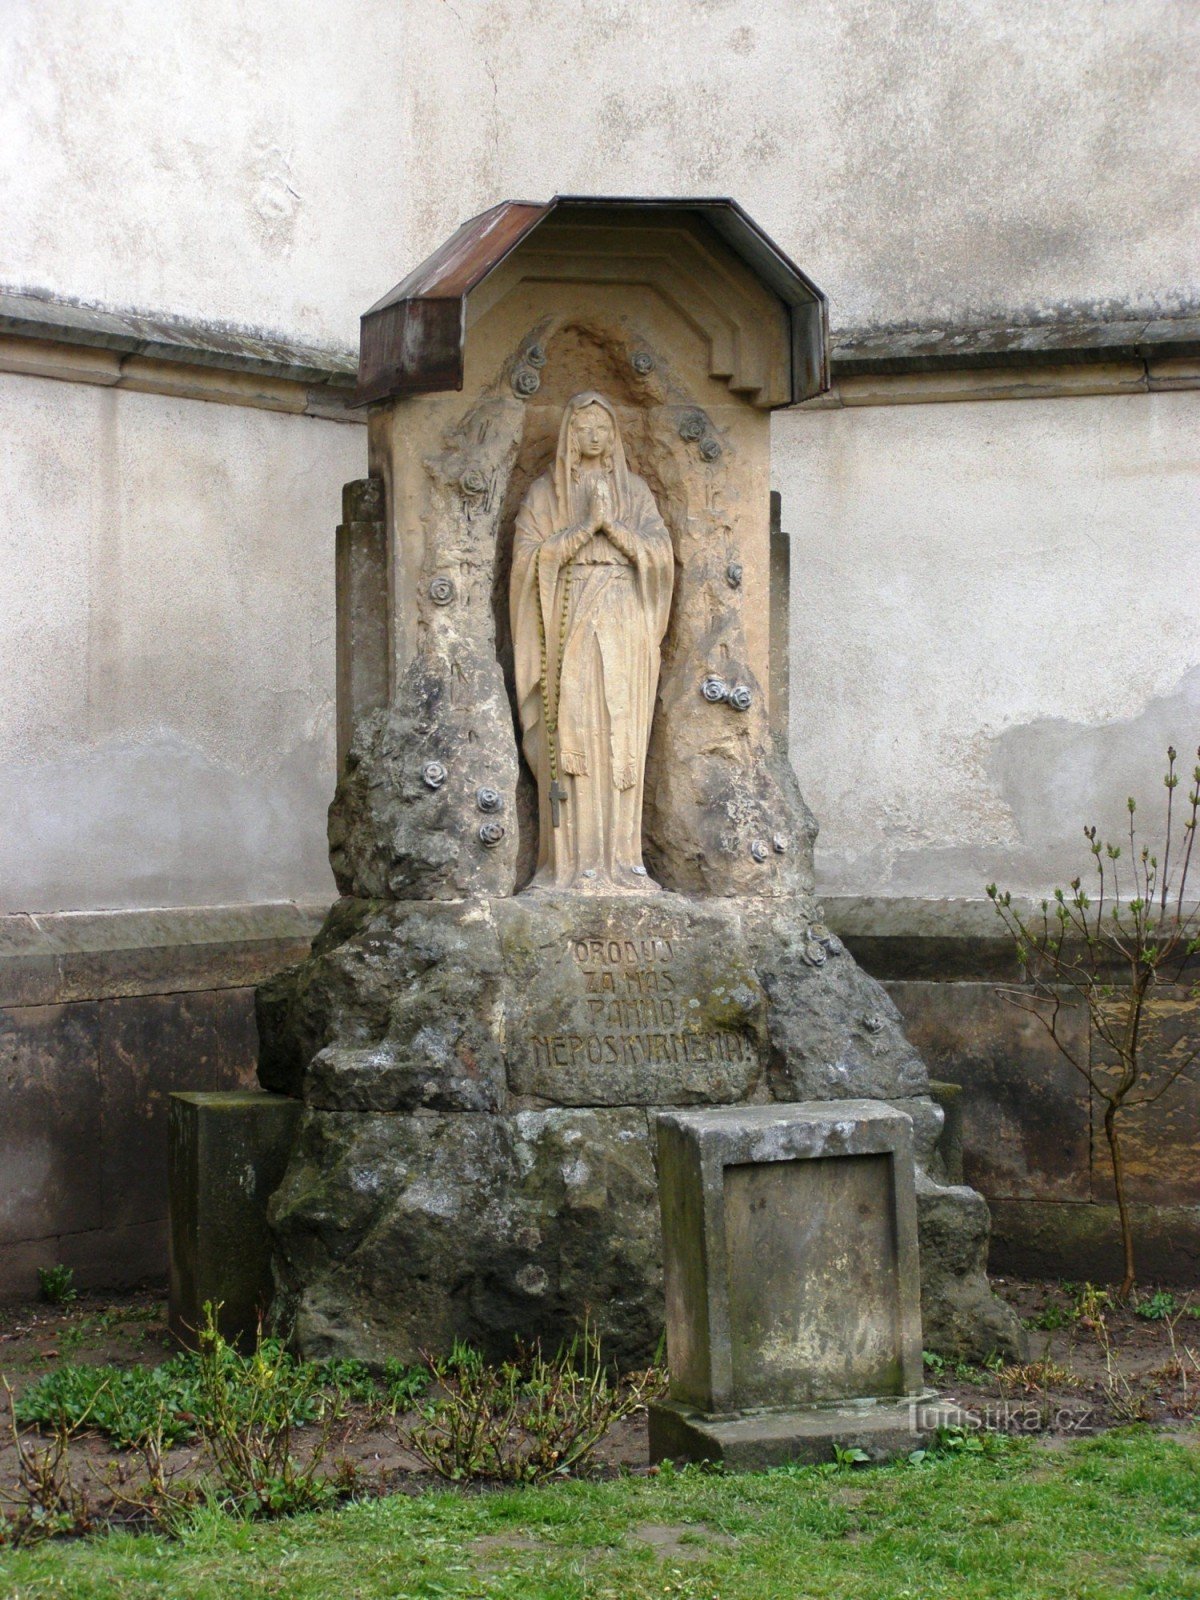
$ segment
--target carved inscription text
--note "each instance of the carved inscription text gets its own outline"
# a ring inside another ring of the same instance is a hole
[[[705,1014],[703,1002],[694,995],[683,995],[675,970],[676,940],[653,938],[593,938],[572,940],[568,949],[583,981],[583,1002],[587,1009],[587,1025],[574,1032],[533,1035],[530,1040],[536,1068],[593,1066],[696,1065],[752,1062],[756,1057],[751,1043],[742,1033],[729,1030]]]

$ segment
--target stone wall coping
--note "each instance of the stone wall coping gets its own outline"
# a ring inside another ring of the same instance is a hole
[[[985,897],[934,898],[913,896],[841,895],[827,893],[819,896],[828,922],[841,934],[853,936],[870,934],[894,937],[978,937],[1005,938],[1000,920],[990,900]],[[1014,897],[1014,902],[1024,914],[1041,904],[1032,897]]]
[[[227,1090],[170,1091],[169,1098],[190,1107],[219,1114],[225,1112],[236,1113],[247,1110],[256,1111],[263,1109],[270,1111],[282,1106],[286,1108],[296,1107],[298,1102],[257,1087]]]
[[[31,1006],[121,996],[253,985],[306,954],[328,908],[324,903],[267,902],[259,904],[0,915],[0,1006]]]
[[[984,897],[943,899],[904,897],[824,895],[823,901],[825,921],[845,942],[857,961],[874,977],[883,981],[910,979],[938,982],[984,980],[1013,983],[1021,980],[1013,942],[991,902]],[[1042,896],[1013,896],[1013,907],[1028,919],[1040,916]]]
[[[668,1125],[684,1137],[695,1141],[705,1158],[723,1166],[743,1163],[815,1158],[835,1153],[849,1155],[885,1151],[911,1140],[912,1119],[893,1105],[859,1098],[850,1099],[659,1111],[655,1124]]]
[[[285,901],[216,906],[0,914],[0,1006],[59,1004],[66,1001],[256,984],[305,955],[329,908],[326,903]],[[988,899],[825,895],[824,918],[871,975],[882,980],[1015,982],[1020,976],[1011,942]],[[1041,902],[1030,898],[1016,902],[1023,912],[1036,912]]]
[[[258,331],[161,314],[88,306],[43,293],[0,290],[0,371],[277,411],[342,422],[362,423],[366,416],[348,408],[355,389],[357,361],[350,351],[306,346]]]
[[[367,413],[351,409],[358,358],[351,348],[309,346],[270,332],[160,313],[88,305],[41,290],[0,289],[0,371],[244,405],[361,424]],[[799,408],[1149,392],[1200,386],[1200,314],[1174,317],[1097,319],[1071,318],[1033,324],[848,330],[833,335],[831,392]]]
[[[104,349],[125,354],[232,370],[354,391],[357,372],[357,356],[349,350],[304,345],[274,334],[221,323],[184,318],[170,314],[115,309],[83,304],[38,291],[26,292],[0,289],[0,333]]]
[[[879,980],[914,979],[937,982],[969,979],[1014,982],[1021,978],[1012,943],[989,899],[929,899],[914,897],[846,896],[823,896],[824,918],[867,972]],[[1022,912],[1035,910],[1033,900],[1019,903]]]
[[[1200,313],[1186,316],[1111,320],[1060,320],[1036,324],[850,331],[834,335],[834,375],[841,378],[889,373],[946,371],[956,369],[1144,361],[1200,356]]]

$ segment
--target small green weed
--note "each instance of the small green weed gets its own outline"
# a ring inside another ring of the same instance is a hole
[[[200,1402],[198,1387],[198,1358],[192,1354],[183,1354],[156,1368],[128,1368],[65,1363],[26,1389],[14,1403],[16,1421],[48,1431],[63,1427],[73,1431],[85,1426],[108,1436],[118,1448],[137,1447],[155,1429],[161,1427],[164,1444],[168,1447],[195,1436]]]
[[[937,1352],[926,1350],[922,1352],[924,1365],[935,1379],[941,1380],[949,1374],[960,1381],[980,1385],[987,1383],[990,1377],[998,1373],[1004,1365],[1002,1357],[994,1351],[989,1353],[979,1365],[962,1359],[951,1361]]]
[[[77,1299],[77,1292],[73,1284],[73,1269],[59,1263],[50,1267],[39,1268],[37,1272],[40,1296],[45,1302],[55,1305],[66,1305]]]
[[[948,1425],[937,1430],[928,1446],[911,1452],[906,1459],[910,1465],[919,1466],[943,1457],[958,1455],[982,1455],[990,1458],[1002,1454],[1017,1443],[1008,1434]]]
[[[90,1315],[84,1316],[62,1331],[58,1341],[59,1352],[67,1353],[77,1350],[85,1343],[104,1336],[125,1319],[122,1307],[113,1307]]]
[[[393,1415],[412,1408],[428,1388],[430,1379],[427,1370],[390,1359],[384,1363],[382,1387],[385,1400]]]
[[[1026,1327],[1033,1330],[1053,1331],[1076,1324],[1080,1315],[1077,1304],[1064,1305],[1056,1299],[1047,1302],[1038,1314],[1025,1320]]]
[[[1146,1320],[1163,1321],[1177,1312],[1176,1297],[1168,1291],[1160,1289],[1147,1298],[1141,1300],[1134,1308],[1134,1315]]]
[[[953,1376],[960,1382],[981,1386],[987,1385],[1003,1369],[1004,1361],[998,1352],[992,1351],[987,1354],[979,1364],[964,1360],[956,1360],[952,1367]]]
[[[931,1375],[940,1381],[950,1374],[965,1384],[984,1384],[1005,1365],[1003,1358],[992,1349],[977,1366],[975,1362],[953,1362],[934,1350],[922,1350],[922,1359]]]
[[[834,1458],[832,1462],[818,1464],[818,1473],[823,1476],[852,1469],[870,1464],[871,1459],[867,1452],[860,1447],[845,1447],[833,1443]]]
[[[662,1375],[654,1369],[613,1382],[601,1356],[598,1336],[588,1324],[580,1334],[548,1361],[536,1345],[517,1360],[490,1367],[476,1351],[456,1341],[448,1358],[429,1360],[430,1372],[443,1392],[423,1409],[423,1422],[412,1430],[411,1445],[435,1472],[451,1481],[482,1479],[514,1483],[537,1484],[583,1467],[610,1426],[637,1410],[662,1386]]]
[[[378,1399],[379,1391],[366,1364],[358,1359],[333,1358],[312,1363],[319,1387],[329,1390],[347,1402],[362,1404],[372,1404]]]
[[[704,1460],[692,1462],[675,1462],[668,1457],[650,1469],[651,1475],[665,1483],[685,1482],[696,1477],[729,1476],[731,1471],[724,1462]],[[767,1469],[773,1474],[786,1474],[807,1473],[813,1470],[808,1464],[788,1463],[779,1467]]]
[[[385,1362],[381,1379],[374,1378],[365,1361],[332,1357],[312,1364],[320,1388],[330,1393],[336,1409],[343,1410],[346,1403],[364,1405],[380,1416],[395,1417],[397,1413],[412,1409],[429,1384],[429,1374],[424,1368],[409,1366],[392,1358]],[[291,1360],[284,1354],[281,1359]]]
[[[1010,1445],[1008,1435],[981,1430],[951,1426],[938,1429],[931,1447],[934,1453],[996,1454],[1001,1453]]]

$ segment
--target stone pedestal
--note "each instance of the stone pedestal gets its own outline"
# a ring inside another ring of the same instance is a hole
[[[297,1102],[281,1095],[254,1091],[175,1093],[170,1096],[168,1168],[170,1260],[169,1327],[177,1339],[193,1348],[206,1300],[221,1304],[217,1325],[229,1340],[252,1345],[258,1321],[268,1311],[272,1296],[271,1243],[267,1222],[267,1202],[286,1170],[302,1109]]]
[[[745,1468],[832,1457],[834,1446],[863,1448],[874,1456],[915,1448],[935,1429],[959,1417],[923,1389],[917,1227],[911,1119],[874,1101],[849,1100],[659,1115],[657,1126],[670,1377],[670,1399],[651,1408],[651,1459],[719,1460]]]

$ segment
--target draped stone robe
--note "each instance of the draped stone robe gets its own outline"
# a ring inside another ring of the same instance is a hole
[[[537,779],[539,799],[539,857],[533,886],[598,893],[643,892],[657,888],[643,867],[641,840],[645,761],[674,579],[672,542],[647,484],[626,469],[618,433],[608,478],[615,519],[626,530],[633,560],[603,533],[592,537],[571,555],[555,539],[581,521],[586,503],[586,480],[571,457],[568,408],[555,472],[533,482],[516,521],[511,597],[517,687],[525,755]],[[552,826],[542,676],[543,639],[551,720],[557,711],[558,775],[567,794],[557,828]],[[578,398],[581,403],[607,404],[594,395]]]

